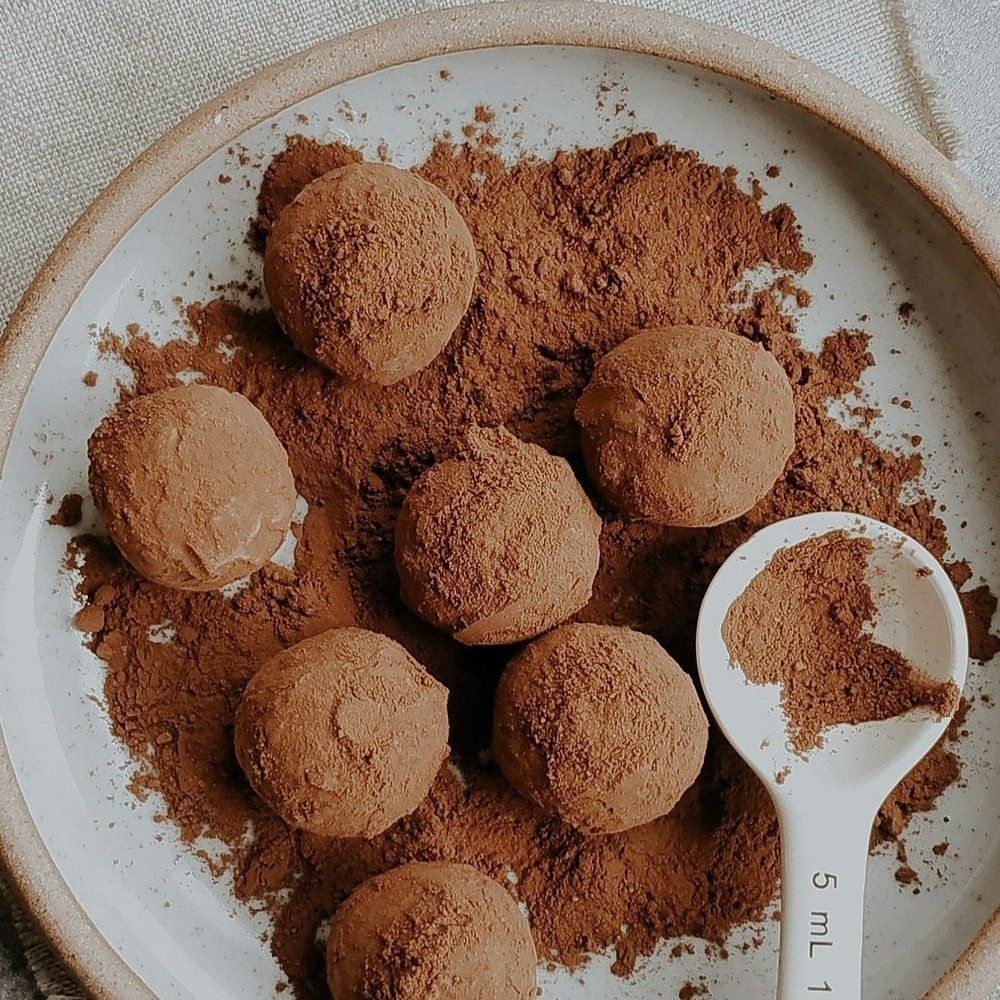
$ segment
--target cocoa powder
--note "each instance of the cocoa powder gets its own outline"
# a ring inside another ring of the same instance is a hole
[[[82,519],[83,498],[80,494],[72,492],[64,495],[57,509],[48,519],[48,524],[66,527],[73,527],[79,524]]]
[[[777,683],[781,688],[781,702],[787,717],[790,743],[800,753],[821,746],[824,732],[832,726],[888,719],[915,709],[926,709],[943,716],[953,713],[960,695],[952,681],[936,681],[913,666],[902,653],[875,640],[868,630],[878,612],[865,569],[875,546],[871,539],[835,531],[778,551],[729,608],[721,631],[733,661],[753,684]]]
[[[267,907],[276,919],[271,947],[292,983],[304,993],[324,990],[317,926],[361,880],[409,859],[465,861],[508,883],[527,908],[541,957],[573,966],[607,946],[615,949],[615,971],[624,975],[663,938],[690,933],[721,944],[732,927],[770,915],[778,878],[778,827],[769,801],[750,771],[714,732],[702,775],[668,816],[626,833],[590,839],[537,811],[477,756],[488,745],[494,680],[512,650],[467,649],[420,623],[400,602],[391,549],[395,520],[407,488],[469,424],[497,425],[568,458],[581,472],[573,408],[596,360],[638,328],[690,323],[727,329],[763,344],[776,355],[794,387],[797,446],[774,490],[741,519],[709,530],[681,530],[621,521],[595,500],[603,519],[601,568],[583,620],[631,626],[652,634],[691,673],[694,668],[694,628],[701,595],[722,559],[754,530],[778,518],[823,509],[853,509],[896,524],[943,558],[949,544],[931,498],[916,488],[921,458],[883,449],[862,429],[846,429],[828,416],[829,401],[849,391],[872,360],[863,331],[837,330],[816,354],[801,348],[785,300],[811,262],[789,206],[765,209],[735,176],[648,135],[635,135],[610,148],[559,153],[552,162],[503,163],[486,148],[437,144],[419,173],[453,197],[475,240],[481,268],[468,314],[440,357],[412,378],[381,390],[342,385],[294,350],[268,313],[251,314],[222,299],[187,309],[193,336],[158,347],[140,335],[106,343],[133,368],[137,394],[176,384],[177,371],[200,370],[207,381],[244,393],[261,409],[284,444],[309,513],[297,533],[295,569],[266,565],[237,596],[170,591],[139,579],[100,539],[79,538],[70,557],[82,564],[81,594],[102,609],[92,646],[107,665],[106,696],[113,730],[139,762],[135,790],[162,795],[163,810],[187,842],[208,833],[229,847],[216,869],[233,873],[238,897]],[[259,665],[280,649],[336,624],[358,624],[398,639],[450,689],[451,741],[462,776],[446,765],[418,811],[373,841],[332,841],[290,829],[253,797],[233,758],[231,725],[241,690]],[[296,139],[266,172],[255,233],[266,232],[276,213],[315,173],[357,158],[355,151]],[[928,808],[959,772],[955,754],[943,744],[888,798],[874,839],[897,838],[912,813]],[[747,294],[743,276],[765,263],[780,273],[774,285]],[[966,605],[986,623],[996,603],[988,594]],[[150,629],[174,629],[170,642],[149,642]],[[983,650],[994,640],[982,624]]]

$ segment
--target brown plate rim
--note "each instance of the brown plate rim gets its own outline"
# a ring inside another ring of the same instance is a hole
[[[782,50],[739,33],[683,17],[634,7],[577,0],[531,0],[527,2],[480,4],[413,16],[331,39],[259,72],[193,113],[140,155],[95,199],[48,258],[12,315],[0,345],[0,456],[6,456],[20,407],[46,348],[84,284],[131,226],[164,193],[206,157],[260,121],[313,94],[374,71],[436,55],[487,47],[538,44],[601,47],[657,56],[701,67],[761,88],[816,115],[858,141],[911,183],[952,226],[1000,286],[1000,214],[979,194],[951,162],[879,104],[827,72]],[[0,862],[17,898],[82,987],[101,1000],[136,1000],[155,996],[102,935],[68,887],[34,825],[0,733],[0,807],[5,818],[0,843]],[[1000,909],[927,997],[936,1000],[986,1000],[1000,977]]]

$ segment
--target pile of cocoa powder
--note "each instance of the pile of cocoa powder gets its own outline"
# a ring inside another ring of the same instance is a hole
[[[809,301],[794,280],[812,264],[790,207],[764,208],[759,184],[746,193],[733,170],[716,168],[649,135],[635,135],[610,148],[559,153],[552,162],[504,164],[486,145],[437,144],[418,172],[455,200],[475,239],[481,269],[469,311],[442,355],[417,375],[385,389],[340,384],[293,349],[267,312],[252,314],[223,299],[188,307],[191,337],[156,346],[138,332],[106,342],[134,370],[136,394],[174,385],[185,369],[251,398],[285,444],[308,515],[298,528],[294,570],[270,564],[234,596],[168,590],[143,581],[101,540],[85,536],[73,543],[94,651],[108,664],[105,689],[112,728],[140,764],[133,786],[141,796],[155,791],[184,839],[215,836],[229,848],[212,870],[233,875],[238,898],[268,909],[276,921],[270,945],[293,985],[305,995],[324,991],[317,928],[351,889],[376,872],[410,859],[467,861],[509,885],[526,906],[542,958],[575,967],[593,952],[614,948],[616,973],[625,974],[663,938],[693,934],[721,946],[732,928],[772,914],[778,877],[778,827],[768,799],[749,770],[714,732],[703,774],[668,817],[626,833],[588,839],[541,813],[510,789],[486,756],[494,682],[513,649],[464,648],[415,619],[400,603],[392,555],[393,526],[408,485],[470,424],[497,425],[570,459],[582,477],[572,410],[596,359],[638,328],[687,323],[721,327],[761,342],[778,357],[794,386],[798,445],[773,493],[741,519],[710,530],[679,530],[619,520],[593,497],[604,518],[601,571],[582,620],[630,625],[652,634],[691,672],[698,602],[718,565],[751,532],[775,519],[822,509],[853,509],[896,524],[943,558],[949,546],[932,500],[919,492],[920,457],[883,449],[862,429],[846,429],[827,415],[830,401],[848,392],[873,361],[864,331],[838,329],[815,354],[800,347],[792,307]],[[415,813],[373,841],[331,841],[290,829],[253,797],[233,757],[231,723],[246,679],[276,651],[331,626],[356,623],[394,636],[449,687],[455,766],[444,766],[428,798]],[[358,154],[297,138],[266,172],[254,234],[266,234],[276,213],[310,179]],[[903,782],[881,810],[875,839],[897,838],[913,812],[928,809],[960,770],[954,751],[943,743]],[[996,600],[980,587],[964,596],[973,622],[974,656],[987,659],[998,647],[988,625]],[[769,287],[748,293],[744,276],[765,264],[778,275]],[[955,565],[952,576],[965,584],[969,567]]]
[[[899,651],[877,641],[871,631],[878,610],[868,577],[874,542],[869,538],[836,531],[779,550],[730,607],[723,624],[723,637],[733,661],[753,684],[779,683],[791,746],[801,754],[821,746],[824,732],[833,726],[889,719],[915,709],[925,709],[944,717],[953,714],[961,695],[953,682],[935,680],[915,666]]]

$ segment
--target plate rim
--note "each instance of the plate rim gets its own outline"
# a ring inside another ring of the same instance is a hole
[[[369,73],[425,58],[476,49],[534,44],[598,47],[654,56],[696,66],[753,85],[804,109],[860,142],[912,185],[951,226],[1000,287],[1000,214],[938,150],[876,101],[826,71],[779,48],[726,28],[665,12],[588,0],[517,0],[513,2],[476,4],[409,16],[332,38],[261,70],[192,113],[146,149],[103,190],[67,232],[28,287],[0,339],[0,380],[8,390],[0,396],[0,469],[5,459],[20,410],[41,358],[83,286],[132,225],[164,193],[213,152],[255,124],[316,93]],[[0,730],[0,802],[6,822],[0,841],[0,866],[14,894],[52,948],[84,989],[99,1000],[155,1000],[155,995],[97,928],[64,880],[31,817]],[[986,1000],[1000,975],[1000,906],[957,960],[926,996],[928,1000]]]

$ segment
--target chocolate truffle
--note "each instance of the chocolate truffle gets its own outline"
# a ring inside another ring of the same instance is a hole
[[[791,386],[775,357],[754,341],[717,329],[690,326],[646,331],[631,337],[600,360],[576,407],[587,470],[607,499],[625,516],[670,525],[701,527],[716,525],[745,513],[773,487],[793,449],[795,414]]]
[[[290,526],[296,500],[296,489],[284,448],[261,413],[245,397],[214,386],[193,384],[150,393],[121,404],[99,424],[89,440],[90,487],[108,532],[123,555],[144,577],[169,587],[198,591],[216,589],[260,569],[280,546]]]
[[[669,812],[699,774],[707,750],[708,722],[691,679],[653,638],[626,628],[581,623],[564,625],[530,644],[505,668],[496,693],[493,741],[494,757],[511,784],[526,797],[586,834],[619,832],[651,821]]]
[[[472,428],[453,456],[437,463],[417,479],[406,497],[396,528],[396,559],[403,600],[422,618],[466,644],[503,644],[530,638],[568,618],[588,601],[599,564],[600,521],[566,461],[535,445],[527,444],[501,429]]]
[[[361,884],[339,909],[332,920],[327,947],[327,965],[330,990],[335,1000],[431,1000],[534,1000],[536,955],[528,922],[506,891],[496,882],[468,865],[439,862],[414,862],[390,870]]]
[[[251,784],[266,804],[291,825],[330,837],[373,837],[413,810],[426,795],[448,751],[447,691],[400,645],[384,635],[357,628],[334,628],[286,649],[263,666],[248,683],[235,717],[235,753]]]
[[[309,356],[343,378],[388,385],[416,372],[437,356],[453,333],[469,304],[478,266],[472,237],[453,203],[433,183],[386,164],[356,163],[337,168],[309,183],[275,221],[265,247],[264,278],[271,305],[285,333]]]

